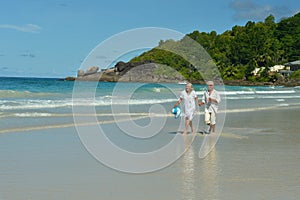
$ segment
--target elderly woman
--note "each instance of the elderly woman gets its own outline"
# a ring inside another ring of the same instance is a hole
[[[185,128],[183,134],[186,135],[188,130],[189,125],[191,127],[191,131],[192,133],[194,132],[194,128],[192,122],[192,120],[194,116],[196,108],[196,102],[198,105],[198,98],[195,92],[191,83],[187,83],[185,88],[186,89],[181,92],[179,100],[175,103],[174,107],[178,106],[183,100],[184,110],[185,124]]]

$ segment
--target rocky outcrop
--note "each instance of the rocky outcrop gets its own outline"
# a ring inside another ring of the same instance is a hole
[[[87,81],[100,81],[115,82],[119,81],[126,82],[177,82],[184,81],[184,77],[179,73],[169,67],[165,66],[161,66],[151,61],[146,61],[144,62],[133,62],[135,63],[130,62],[124,63],[126,62],[119,62],[112,68],[104,70],[98,71],[100,67],[93,66],[88,68],[86,71],[82,70],[78,70],[77,77],[73,80]],[[70,80],[72,80],[69,76],[68,78]]]
[[[78,70],[77,77],[68,77],[63,80],[73,81],[75,80],[84,81],[97,81],[118,82],[116,81],[125,82],[151,82],[155,83],[160,82],[165,82],[176,83],[185,81],[184,77],[178,72],[170,67],[165,66],[155,63],[151,61],[147,61],[143,62],[126,62],[119,62],[112,68],[99,71],[99,67],[95,66],[89,67],[86,71],[82,70]],[[243,80],[214,80],[216,84],[235,85],[253,86],[264,85],[276,85],[295,86],[300,85],[300,79],[295,79],[285,80],[282,76],[275,82],[258,82]],[[205,84],[204,80],[200,80],[192,83]]]
[[[80,77],[85,75],[85,74],[84,70],[78,70],[77,73],[77,77]]]
[[[98,72],[99,68],[100,67],[93,66],[91,67],[89,67],[86,71],[82,70],[78,70],[77,73],[77,77],[82,77],[94,74]]]
[[[99,69],[99,67],[95,66],[91,66],[93,67],[89,67],[84,74],[84,75],[88,75],[97,73]]]
[[[179,73],[174,70],[173,71],[171,75],[169,74],[163,73],[159,73],[159,67],[157,64],[153,63],[142,63],[144,64],[136,65],[129,65],[128,67],[124,68],[120,68],[117,70],[124,70],[120,72],[120,77],[118,81],[127,82],[176,82],[183,81],[184,77]]]

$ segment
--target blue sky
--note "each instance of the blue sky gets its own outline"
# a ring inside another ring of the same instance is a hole
[[[278,19],[291,16],[300,11],[300,1],[290,0],[187,0],[175,0],[171,1],[161,0],[153,0],[149,1],[137,0],[67,0],[1,0],[0,13],[0,76],[56,77],[74,76],[81,63],[91,50],[102,41],[115,34],[129,29],[145,27],[156,27],[169,28],[184,33],[189,33],[195,30],[209,32],[214,30],[221,33],[235,25],[243,25],[248,21],[261,21],[271,13]]]

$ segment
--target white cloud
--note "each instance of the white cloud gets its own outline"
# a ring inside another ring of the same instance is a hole
[[[7,29],[12,29],[23,32],[38,33],[42,28],[40,26],[33,24],[26,24],[22,26],[13,25],[7,24],[0,24],[0,28]]]
[[[235,12],[234,16],[233,16],[235,20],[262,20],[271,14],[275,16],[278,19],[289,16],[295,14],[295,9],[294,11],[291,9],[283,5],[274,6],[268,5],[259,5],[257,4],[251,0],[235,0],[230,3],[229,7],[233,9]]]

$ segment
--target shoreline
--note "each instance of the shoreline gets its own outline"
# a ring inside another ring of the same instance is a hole
[[[233,86],[276,86],[293,87],[300,86],[300,80],[298,79],[293,79],[292,81],[276,83],[270,82],[255,82],[243,80],[222,80],[224,84],[224,85]],[[135,83],[141,83],[143,82],[131,81],[120,81],[100,80],[87,80],[79,79],[75,77],[71,76],[63,78],[59,77],[0,77],[1,78],[20,78],[37,79],[35,80],[42,79],[51,79],[61,81],[67,81],[74,82],[72,81],[92,82],[114,82]],[[148,82],[146,81],[142,83],[172,83],[177,84],[183,81],[173,82]],[[191,83],[196,84],[205,84],[205,81],[194,81]]]
[[[224,111],[220,110],[219,114],[224,114],[228,115],[240,113],[240,114],[255,113],[255,112],[259,114],[260,113],[276,111],[300,110],[300,102],[299,104],[295,104],[288,106],[278,106],[266,107],[256,108],[236,109],[228,110]],[[0,130],[0,135],[4,134],[15,133],[20,133],[34,131],[38,131],[54,129],[72,128],[72,127],[76,128],[74,123],[67,123],[65,124],[53,124],[46,126],[38,126],[24,127],[12,128]],[[161,117],[174,118],[173,114],[165,114],[167,115],[155,114],[149,115],[149,113],[129,113],[130,115],[134,115],[135,117],[128,119],[127,118],[117,122],[123,122],[131,120],[142,120],[149,117],[149,116],[154,117],[160,118]],[[98,123],[93,122],[87,123],[89,122],[78,124],[76,125],[78,126],[89,126],[99,124],[97,125],[102,125],[106,124],[107,125],[116,123],[116,120],[109,120],[107,121],[98,121]],[[205,114],[201,111],[194,114],[196,115],[202,116]],[[84,116],[98,116],[98,114],[94,115],[81,115]],[[107,116],[112,116],[112,114],[107,112]],[[69,117],[73,117],[72,113]],[[57,116],[60,117],[67,117],[65,116]],[[106,114],[102,114],[103,116]],[[52,117],[54,116],[49,116]]]
[[[286,82],[279,82],[281,83],[274,82],[276,83],[270,82],[257,82],[242,80],[222,80],[221,83],[222,81],[224,85],[233,86],[276,86],[293,87],[300,86],[300,80],[296,79],[294,80],[290,80]],[[152,81],[154,82],[144,81],[120,81],[114,80],[114,81],[103,79],[97,80],[93,79],[89,80],[85,79],[86,80],[75,78],[77,77],[67,77],[65,78],[59,78],[60,81],[74,81],[93,82],[115,82],[134,83],[173,83],[175,84],[181,82],[181,81],[176,82],[172,81],[168,82],[158,82]],[[205,81],[193,81],[190,83],[195,84],[206,84]],[[215,84],[218,85],[217,81]]]

